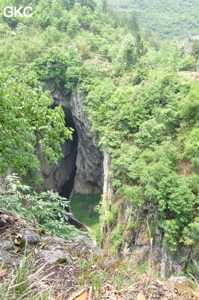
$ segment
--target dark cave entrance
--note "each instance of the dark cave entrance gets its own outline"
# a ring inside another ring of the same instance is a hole
[[[55,103],[54,106],[61,104],[65,115],[66,126],[74,129],[73,134],[73,140],[65,140],[65,142],[62,146],[63,156],[60,160],[57,166],[50,167],[47,164],[43,172],[43,177],[45,177],[46,181],[44,188],[56,190],[59,194],[59,195],[71,202],[67,208],[66,206],[66,211],[73,213],[69,216],[69,223],[76,226],[78,229],[86,226],[78,220],[79,218],[75,211],[76,207],[73,205],[73,212],[71,207],[74,202],[75,196],[81,194],[84,200],[87,197],[92,200],[95,194],[101,194],[103,181],[103,155],[98,148],[97,140],[93,141],[93,137],[89,133],[91,126],[86,114],[83,109],[83,104],[79,102],[80,94],[74,95],[69,99],[65,100],[59,92],[54,94]]]
[[[75,166],[70,176],[70,179],[66,181],[66,183],[62,186],[60,191],[59,194],[59,195],[68,199],[69,199],[71,193],[73,188],[75,176],[76,174],[76,168],[77,170],[76,166]]]
[[[71,193],[73,189],[75,176],[76,174],[77,167],[76,166],[77,153],[78,141],[78,136],[77,131],[74,124],[73,120],[66,121],[66,126],[74,129],[73,134],[73,138],[71,142],[71,153],[73,153],[72,160],[72,167],[69,172],[67,169],[66,172],[68,176],[69,174],[69,179],[60,187],[59,191],[59,195],[68,199],[69,199]]]
[[[67,117],[66,126],[69,127],[70,127],[74,129],[73,134],[73,140],[69,143],[71,143],[71,152],[73,152],[72,161],[73,168],[70,171],[70,175],[66,169],[66,174],[70,176],[68,180],[60,187],[59,191],[59,195],[65,198],[70,199],[70,196],[74,186],[74,182],[76,174],[77,169],[76,164],[77,155],[78,141],[78,134],[73,121],[70,117],[70,115],[65,115],[70,118],[68,119],[70,120],[69,122]],[[79,221],[71,214],[68,219],[69,223],[79,229],[83,228],[85,225]],[[71,213],[72,212],[69,206],[65,210]]]

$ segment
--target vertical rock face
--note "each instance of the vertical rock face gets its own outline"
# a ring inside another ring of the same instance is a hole
[[[42,176],[44,180],[44,181],[38,188],[38,190],[47,190],[60,191],[61,187],[65,185],[67,181],[69,181],[72,173],[75,168],[75,164],[77,153],[77,149],[76,145],[73,141],[67,140],[63,146],[62,145],[62,149],[64,157],[59,160],[58,165],[50,165],[43,155],[37,155],[40,159],[42,166]]]
[[[111,180],[109,175],[110,167],[110,156],[108,152],[106,150],[104,153],[103,167],[104,177],[103,189],[104,201],[111,201],[111,198],[113,194],[113,188],[112,190]]]
[[[140,207],[136,209],[131,203],[123,198],[118,198],[114,193],[111,183],[111,179],[109,174],[110,168],[110,156],[108,152],[105,152],[103,165],[104,167],[104,176],[103,199],[102,204],[105,209],[109,209],[111,212],[111,205],[114,205],[117,210],[117,215],[115,218],[115,224],[103,225],[103,238],[101,246],[107,250],[113,245],[110,241],[110,236],[117,224],[122,224],[122,236],[123,242],[118,250],[118,254],[124,256],[128,255],[129,259],[132,258],[137,265],[142,265],[147,262],[147,266],[150,266],[151,260],[156,271],[158,271],[162,278],[169,278],[172,274],[179,275],[185,266],[185,261],[183,261],[183,257],[188,257],[190,249],[187,247],[179,247],[176,253],[171,253],[169,250],[169,244],[167,239],[165,238],[163,230],[158,226],[158,208],[152,205]]]
[[[74,185],[74,193],[100,193],[103,182],[103,155],[99,150],[97,146],[89,135],[90,130],[91,126],[83,109],[83,106],[81,102],[81,94],[76,94],[71,96],[70,100],[70,104],[72,116],[78,135],[78,142],[77,157],[76,164],[77,168]]]
[[[42,160],[42,175],[46,182],[40,186],[40,189],[52,189],[56,191],[61,191],[64,186],[66,191],[67,182],[72,179],[74,181],[72,189],[73,193],[102,193],[103,177],[103,155],[90,135],[90,131],[91,125],[84,110],[81,100],[82,95],[78,93],[74,94],[67,100],[59,90],[51,90],[51,93],[54,99],[56,105],[62,105],[65,113],[67,126],[73,127],[75,131],[73,141],[67,141],[63,147],[64,158],[59,161],[58,165],[49,165],[43,157]]]

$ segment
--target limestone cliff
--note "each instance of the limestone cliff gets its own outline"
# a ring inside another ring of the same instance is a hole
[[[105,222],[102,229],[103,233],[103,237],[101,246],[105,249],[109,249],[114,248],[114,239],[110,240],[111,234],[113,238],[114,230],[119,224],[120,228],[115,239],[115,244],[119,245],[117,249],[119,255],[127,255],[134,258],[139,265],[143,264],[147,260],[152,262],[163,278],[167,278],[173,273],[177,275],[181,272],[185,265],[182,261],[183,256],[189,255],[189,249],[185,248],[179,249],[179,255],[177,257],[168,252],[168,244],[163,232],[158,226],[157,220],[158,214],[156,207],[152,206],[135,209],[132,206],[127,200],[116,197],[113,189],[111,185],[111,178],[109,174],[111,161],[108,151],[103,154],[90,134],[91,125],[84,110],[81,93],[74,93],[67,99],[62,92],[58,90],[50,90],[56,105],[62,105],[66,116],[67,125],[74,128],[74,136],[73,141],[67,141],[63,146],[63,151],[64,157],[59,161],[58,165],[49,165],[43,157],[42,160],[43,164],[42,169],[42,175],[45,180],[40,189],[52,189],[56,191],[63,192],[63,190],[69,190],[68,198],[71,193],[102,193],[102,186],[103,190],[102,214],[107,210],[112,214],[112,208],[115,212],[114,221],[109,224]]]
[[[73,141],[67,141],[63,146],[63,150],[64,158],[60,159],[58,165],[51,165],[42,157],[42,175],[45,180],[41,186],[40,184],[40,189],[52,189],[55,191],[63,192],[63,188],[68,198],[70,193],[102,193],[103,177],[103,154],[99,149],[96,142],[95,142],[90,134],[91,123],[90,123],[84,110],[82,100],[81,101],[82,95],[79,93],[74,93],[67,99],[62,92],[58,90],[54,90],[48,87],[46,88],[50,90],[55,102],[55,105],[62,105],[65,113],[67,126],[74,127]]]
[[[186,266],[186,263],[183,257],[189,257],[191,248],[183,246],[179,247],[177,251],[172,253],[169,249],[169,245],[163,231],[158,224],[158,211],[156,205],[143,206],[139,208],[135,209],[130,202],[120,197],[116,196],[112,187],[110,174],[111,168],[111,159],[109,153],[105,151],[104,156],[104,180],[103,197],[101,213],[103,213],[103,220],[102,225],[103,237],[101,247],[110,253],[115,251],[119,257],[127,257],[134,260],[135,264],[139,266],[143,265],[146,273],[149,268],[155,269],[163,279],[169,278],[173,274],[180,275]],[[193,256],[189,261],[191,267],[197,262]],[[199,273],[196,272],[194,277],[199,278]]]

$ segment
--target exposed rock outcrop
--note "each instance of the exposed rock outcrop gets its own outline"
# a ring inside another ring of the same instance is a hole
[[[29,226],[23,219],[6,210],[0,209],[0,261],[5,261],[3,262],[9,264],[11,263],[9,259],[12,259],[13,254],[16,254],[16,258],[18,258],[18,252],[20,248],[20,251],[26,253],[25,249],[31,250],[39,244],[41,240],[45,243],[45,247],[40,250],[40,256],[48,263],[56,263],[58,259],[65,259],[66,257],[70,257],[70,253],[74,250],[80,254],[86,257],[90,255],[100,255],[104,254],[104,251],[98,247],[90,240],[84,236],[78,236],[73,238],[69,240],[65,240],[61,238],[54,236],[47,235],[43,235],[41,239],[37,233],[35,233],[34,228]],[[6,255],[7,262],[6,262],[3,254],[7,254]],[[20,255],[21,259],[24,255]],[[16,259],[16,264],[18,261]]]
[[[110,235],[119,223],[122,227],[122,233],[118,234],[118,239],[123,240],[117,249],[120,256],[127,256],[132,258],[138,266],[139,266],[151,260],[154,267],[159,273],[162,278],[167,279],[173,274],[179,276],[187,265],[183,257],[189,257],[190,249],[188,246],[180,246],[177,251],[172,253],[169,249],[169,245],[168,241],[165,237],[163,230],[159,225],[158,220],[158,211],[156,206],[151,204],[137,208],[133,207],[132,203],[122,198],[118,198],[114,193],[111,183],[111,178],[109,174],[111,160],[108,152],[104,152],[104,178],[103,199],[102,204],[105,210],[109,210],[111,215],[113,206],[117,212],[114,218],[114,224],[108,224],[104,223],[103,230],[103,238],[101,246],[108,251],[114,246],[110,239]],[[194,266],[194,260],[189,260],[190,266]],[[194,276],[199,279],[199,274],[198,272]]]
[[[42,289],[49,292],[49,299],[55,300],[60,299],[78,299],[72,296],[83,287],[84,294],[88,296],[81,299],[101,299],[101,294],[103,294],[103,299],[111,299],[115,300],[122,299],[128,300],[135,299],[144,299],[171,300],[169,299],[184,300],[199,299],[199,295],[196,284],[186,277],[171,277],[165,283],[154,277],[154,274],[136,274],[133,264],[135,260],[131,259],[121,261],[112,256],[110,257],[101,249],[93,244],[90,240],[83,236],[79,236],[69,240],[65,240],[54,236],[45,235],[40,238],[35,234],[34,229],[29,227],[23,220],[12,213],[4,210],[0,210],[0,232],[1,236],[0,245],[1,284],[12,289],[10,294],[19,283],[25,283],[29,288],[33,290],[34,294]],[[22,244],[19,252],[20,240],[26,240],[29,246]],[[92,286],[97,287],[100,293],[92,293]],[[119,277],[118,273],[124,275]],[[22,274],[23,278],[18,276]],[[38,296],[33,299],[39,299]]]
[[[55,105],[62,105],[66,116],[67,125],[74,128],[76,136],[76,141],[67,141],[63,147],[64,158],[60,160],[58,165],[49,165],[43,157],[42,160],[42,174],[45,181],[40,187],[40,189],[52,189],[59,192],[61,189],[71,177],[74,170],[76,167],[76,172],[73,187],[73,193],[82,193],[86,194],[91,193],[102,193],[103,177],[103,155],[100,151],[96,143],[90,134],[91,123],[88,119],[83,107],[82,98],[82,94],[78,93],[74,93],[67,99],[60,90],[53,90],[47,86],[47,90],[50,90],[55,102]]]
[[[61,104],[65,112],[67,118],[71,118],[77,131],[78,137],[77,157],[76,164],[77,169],[74,184],[74,193],[100,193],[103,182],[103,177],[102,179],[103,171],[102,165],[103,163],[103,156],[102,154],[90,135],[90,131],[91,125],[85,112],[83,106],[81,98],[84,96],[79,93],[73,94],[68,101],[59,96],[61,95],[54,92],[53,96],[56,104]]]
[[[20,250],[25,249],[31,249],[35,247],[40,241],[40,237],[35,233],[33,229],[22,220],[12,213],[6,210],[0,209],[0,263],[9,264],[18,264],[23,257],[19,255],[13,256]]]
[[[37,155],[40,159],[42,166],[42,176],[44,180],[44,182],[39,186],[38,190],[50,190],[59,191],[62,186],[69,180],[72,173],[75,167],[76,158],[77,154],[77,148],[74,142],[67,139],[65,143],[62,147],[64,157],[59,160],[58,165],[52,164],[54,165],[50,165],[49,163],[43,155]]]

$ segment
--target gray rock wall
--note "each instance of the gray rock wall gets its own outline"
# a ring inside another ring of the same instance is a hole
[[[43,155],[38,155],[41,161],[42,165],[42,174],[41,174],[44,180],[44,182],[38,187],[38,191],[48,190],[59,191],[64,184],[69,180],[72,173],[75,167],[75,163],[77,154],[77,149],[70,140],[67,140],[65,144],[62,146],[64,157],[59,160],[58,165],[52,164],[54,165],[50,165],[49,163]]]
[[[87,116],[84,111],[83,106],[81,98],[82,95],[77,93],[77,94],[71,96],[70,100],[70,104],[72,116],[78,135],[78,141],[77,158],[76,163],[77,169],[74,186],[74,193],[100,193],[102,189],[103,181],[103,155],[93,140],[89,133],[90,132],[91,124],[88,120]]]
[[[72,193],[101,193],[103,184],[103,154],[99,149],[90,134],[91,123],[89,121],[83,107],[82,96],[80,93],[74,93],[70,98],[66,98],[60,90],[53,90],[49,87],[45,88],[50,90],[55,102],[55,105],[62,105],[66,116],[66,121],[68,125],[75,128],[78,136],[77,145],[75,146],[73,142],[67,140],[63,148],[64,158],[59,161],[58,165],[49,165],[45,158],[42,158],[42,175],[45,181],[39,188],[41,190],[48,189],[52,189],[59,192],[62,187],[69,179],[76,165],[76,172],[73,189]]]
[[[189,256],[190,248],[183,246],[179,247],[177,251],[172,253],[169,250],[169,245],[163,231],[159,226],[157,221],[158,217],[158,208],[152,205],[147,206],[143,206],[137,209],[134,208],[131,203],[123,198],[117,198],[111,184],[111,178],[109,174],[111,161],[109,153],[105,151],[104,156],[104,182],[102,206],[105,208],[109,207],[106,202],[113,204],[117,210],[117,216],[114,225],[108,225],[104,224],[102,229],[103,231],[103,239],[101,244],[102,248],[108,251],[113,245],[110,241],[110,236],[112,232],[117,224],[122,224],[122,235],[123,241],[121,246],[118,250],[118,256],[125,256],[131,259],[139,266],[147,262],[147,268],[153,266],[155,270],[159,272],[160,276],[165,279],[170,277],[172,274],[179,275],[184,269],[186,262],[182,259]],[[199,273],[196,273],[194,277],[199,278]],[[195,263],[193,259],[191,263]]]

